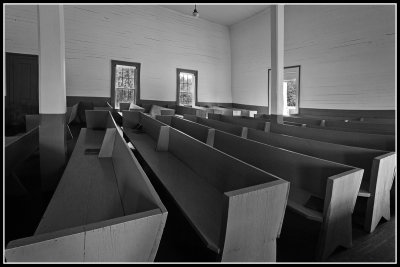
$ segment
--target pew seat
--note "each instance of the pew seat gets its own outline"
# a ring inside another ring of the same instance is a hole
[[[97,110],[86,112],[87,123],[90,128],[81,129],[75,148],[53,196],[33,236],[12,241],[7,244],[5,255],[7,262],[106,262],[153,261],[155,257],[167,217],[167,212],[140,165],[123,139],[121,134],[116,125],[109,125],[105,120],[102,126],[98,124],[98,120],[92,121],[96,116],[103,120],[105,113],[112,120],[110,112]]]
[[[220,261],[276,261],[276,239],[279,235],[288,193],[288,183],[276,177],[249,165],[215,149],[173,128],[142,113],[132,112],[124,112],[124,131],[139,153],[174,200],[207,247],[216,253]],[[139,123],[142,125],[143,133],[131,128]]]
[[[361,169],[316,158],[246,139],[224,132],[203,126],[204,130],[199,131],[202,126],[190,121],[171,117],[171,125],[186,133],[202,135],[199,140],[206,138],[205,130],[214,130],[213,141],[207,139],[207,143],[219,150],[265,171],[287,180],[291,183],[288,201],[288,207],[308,218],[322,223],[322,229],[316,254],[316,259],[323,260],[338,246],[351,247],[352,241],[352,228],[351,221],[357,195],[360,187],[363,170]],[[343,235],[339,238],[334,234],[339,228]]]

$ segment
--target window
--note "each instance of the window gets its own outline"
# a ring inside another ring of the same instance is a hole
[[[283,92],[285,100],[283,107],[283,115],[298,114],[299,112],[299,107],[300,85],[300,65],[296,66],[284,67],[284,77]],[[270,95],[271,82],[270,75],[271,69],[268,69],[268,94],[270,100],[271,93]]]
[[[119,103],[131,103],[136,104],[140,97],[140,63],[127,62],[121,61],[111,60],[112,66],[111,89],[111,101],[115,109],[119,109]]]
[[[177,72],[177,104],[179,105],[190,106],[195,106],[197,103],[197,88],[198,72],[193,70],[179,69],[178,67]]]

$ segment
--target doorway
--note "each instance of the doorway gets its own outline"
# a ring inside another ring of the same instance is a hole
[[[5,132],[6,136],[14,135],[21,132],[25,132],[25,115],[30,114],[39,114],[38,67],[38,56],[34,55],[11,53],[6,53],[6,85],[5,108]]]

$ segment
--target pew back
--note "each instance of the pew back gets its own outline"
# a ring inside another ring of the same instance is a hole
[[[211,128],[217,129],[223,131],[228,132],[235,135],[245,137],[247,132],[247,128],[238,125],[234,125],[227,123],[215,120],[208,119],[202,118],[197,117],[197,121],[196,122],[207,126]]]
[[[150,110],[149,114],[154,117],[154,116],[159,115],[173,115],[175,114],[175,110],[174,109],[166,108],[156,105],[152,105]]]
[[[168,151],[161,153],[154,150],[153,146],[156,141],[150,141],[144,136],[124,127],[126,134],[161,182],[166,188],[207,246],[219,254],[219,259],[223,261],[276,261],[276,247],[275,240],[280,230],[287,199],[288,189],[288,182],[282,180],[259,169],[253,167],[205,144],[178,130],[160,124],[158,128],[166,127],[170,130],[161,133],[159,139],[168,140]],[[262,208],[256,203],[263,203]],[[182,122],[191,123],[183,119]],[[246,217],[246,223],[242,219]]]
[[[73,261],[153,261],[155,257],[167,216],[167,212],[150,183],[146,175],[124,141],[122,137],[114,127],[103,131],[82,128],[73,153],[55,192],[37,229],[34,236],[13,241],[7,245],[6,256],[7,261],[61,261],[66,262]],[[89,148],[99,148],[112,147],[112,155],[108,157],[102,157],[95,155],[88,155],[84,152]]]
[[[111,114],[110,111],[106,110],[85,110],[86,122],[87,128],[90,129],[103,130],[109,128],[116,128],[115,123]]]
[[[395,147],[395,137],[390,135],[383,135],[362,133],[346,132],[322,129],[318,129],[305,127],[301,127],[278,124],[271,124],[270,131],[276,133],[294,136],[316,140],[320,141],[359,147],[382,150],[394,151]]]

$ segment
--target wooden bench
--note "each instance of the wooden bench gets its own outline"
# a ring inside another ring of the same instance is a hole
[[[352,246],[352,216],[363,173],[361,169],[316,158],[260,143],[252,140],[243,139],[228,133],[216,130],[213,146],[219,150],[284,179],[290,182],[290,189],[288,207],[310,219],[321,222],[322,226],[317,247],[316,258],[324,261],[339,245],[348,248]],[[320,204],[319,208],[314,209],[308,206],[312,200]]]
[[[307,155],[348,165],[364,169],[363,178],[358,195],[360,203],[362,198],[367,198],[367,205],[363,210],[365,218],[363,222],[364,229],[369,232],[373,232],[382,217],[390,221],[390,189],[393,183],[395,167],[396,167],[396,154],[392,152],[348,146],[324,142],[285,135],[259,131],[249,128],[247,138],[253,140],[269,145],[286,149]]]
[[[184,115],[184,117],[183,118],[197,123],[205,125],[212,128],[231,133],[232,134],[246,138],[247,134],[247,127],[243,127],[238,125],[232,125],[232,124],[216,120],[202,118],[191,115]]]
[[[173,115],[175,114],[175,110],[174,109],[166,108],[156,105],[152,105],[150,110],[149,112],[150,116],[155,117],[157,115]]]
[[[315,140],[326,142],[346,145],[366,148],[382,150],[389,151],[395,151],[395,136],[389,135],[379,135],[375,134],[359,133],[339,131],[301,127],[287,125],[277,124],[271,124],[270,130],[271,132]]]
[[[291,184],[288,205],[292,208],[309,219],[322,222],[322,228],[318,244],[317,259],[325,259],[337,246],[342,245],[346,247],[351,247],[352,241],[351,235],[352,229],[351,220],[357,194],[360,187],[363,171],[362,169],[349,166],[300,154],[254,141],[243,139],[222,131],[216,130],[214,134],[213,147],[266,171],[288,180]],[[308,200],[317,197],[320,201],[320,210],[311,209],[306,206]],[[175,120],[180,120],[182,124],[186,124],[186,127],[179,128],[193,128],[190,132],[194,130],[193,123],[186,120],[175,118]],[[334,235],[339,228],[344,234],[339,238]],[[252,132],[264,132],[251,129],[248,129]],[[338,217],[342,218],[340,222],[335,221]],[[340,192],[343,188],[347,188],[344,192]],[[340,209],[343,204],[344,209]]]
[[[189,107],[185,106],[177,105],[175,109],[176,110],[176,114],[185,115],[183,114],[193,115],[206,118],[208,113],[206,108],[200,107]]]
[[[8,243],[5,252],[5,257],[8,262],[103,262],[107,261],[116,262],[121,261],[126,262],[133,261],[138,262],[153,261],[156,254],[166,220],[167,212],[143,170],[118,131],[115,127],[99,130],[82,128],[74,150],[57,188],[33,236],[12,241]],[[96,125],[90,121],[96,114],[87,113],[88,125]],[[87,154],[87,149],[96,149],[98,154]]]
[[[231,116],[227,116],[220,114],[209,114],[208,118],[210,119],[217,120],[224,122],[242,126],[244,127],[256,129],[265,131],[269,131],[270,123],[264,120],[251,118],[252,117],[243,118],[245,117]]]
[[[21,135],[8,137],[5,137],[5,144],[4,153],[5,157],[4,161],[5,177],[5,191],[6,195],[20,196],[28,193],[26,189],[20,181],[18,177],[14,174],[14,170],[23,162],[27,159],[35,152],[39,149],[39,126],[36,127]]]
[[[173,128],[142,113],[124,111],[124,131],[137,150],[175,201],[207,247],[217,253],[220,261],[276,261],[276,239],[279,235],[281,227],[288,194],[288,183],[280,179],[217,150]],[[130,127],[138,124],[142,125],[143,133],[136,132]]]
[[[156,119],[178,130],[183,132],[196,139],[204,143],[212,145],[215,131],[215,129],[184,119],[179,118],[174,116],[156,116]]]
[[[334,121],[326,120],[328,121],[323,120],[320,127],[322,126],[332,130],[348,131],[355,132],[361,132],[375,134],[387,134],[391,135],[395,134],[395,125],[391,124],[381,124],[375,123],[361,122],[347,121],[349,122],[341,121]],[[318,126],[314,126],[312,127],[317,127],[318,129]]]

